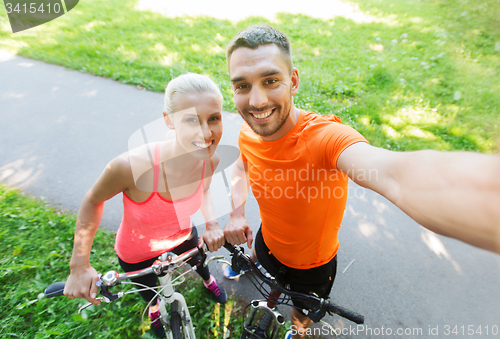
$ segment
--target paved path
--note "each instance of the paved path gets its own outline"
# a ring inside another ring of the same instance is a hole
[[[447,238],[437,236],[423,229],[385,199],[353,184],[340,235],[341,246],[337,279],[332,294],[333,301],[365,314],[367,329],[340,336],[344,338],[386,338],[389,328],[395,338],[433,338],[445,336],[446,325],[457,326],[458,333],[467,332],[471,324],[476,331],[482,325],[483,334],[474,336],[480,338],[493,338],[492,328],[500,329],[500,257]],[[110,159],[122,152],[127,151],[129,139],[134,132],[158,118],[162,110],[162,94],[144,91],[109,80],[0,52],[0,181],[19,188],[37,197],[43,197],[51,204],[76,212],[83,196]],[[121,209],[119,196],[106,203],[102,226],[114,231],[120,221]],[[221,144],[235,145],[241,120],[236,114],[224,113],[224,138]],[[220,177],[214,193],[221,226],[227,221],[227,215],[223,215],[226,202],[225,188]],[[249,299],[256,295],[247,282],[236,283],[225,281],[224,285],[231,291]],[[258,209],[254,199],[250,198],[247,207],[247,214],[254,231],[258,226]],[[327,321],[336,327],[344,326],[348,329],[351,324],[337,317],[327,317]],[[422,330],[411,335],[395,335],[399,327],[408,332]],[[220,267],[211,269],[220,277]],[[430,334],[437,326],[439,335]]]

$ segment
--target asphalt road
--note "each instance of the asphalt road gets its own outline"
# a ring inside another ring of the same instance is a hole
[[[331,296],[332,300],[365,315],[366,323],[364,327],[358,327],[338,317],[327,317],[324,319],[338,330],[344,329],[341,338],[425,338],[462,337],[491,338],[500,337],[500,256],[434,234],[422,228],[384,198],[351,183],[350,196],[340,234],[339,266],[336,281]],[[131,137],[144,126],[146,138],[157,138],[147,134],[147,126],[161,116],[163,95],[142,90],[101,78],[41,62],[13,56],[0,51],[0,181],[18,188],[55,206],[76,212],[83,196],[99,175],[109,160],[128,149]],[[228,196],[221,173],[214,179],[213,194],[220,225],[224,226],[228,218]],[[107,201],[101,227],[116,231],[121,219],[121,195]],[[237,114],[224,113],[224,135],[221,145],[235,145],[241,120]],[[256,296],[254,289],[243,277],[240,282],[222,281],[228,290],[248,300]],[[260,222],[256,200],[250,197],[246,209],[249,222],[255,232]],[[314,325],[324,338],[336,337],[325,327]],[[212,264],[212,271],[220,278],[221,268]],[[198,215],[193,218],[197,225],[202,221]],[[225,170],[226,177],[230,177],[231,168]],[[474,336],[466,335],[474,329]]]

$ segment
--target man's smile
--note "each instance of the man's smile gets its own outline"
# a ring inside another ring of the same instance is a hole
[[[263,120],[267,118],[274,112],[274,108],[272,109],[261,112],[249,112],[253,117],[255,121]],[[262,122],[264,121],[259,121]]]

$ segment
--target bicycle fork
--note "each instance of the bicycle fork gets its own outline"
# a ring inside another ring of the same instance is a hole
[[[276,307],[276,303],[281,293],[278,291],[272,290],[267,301],[261,301],[255,300],[251,302],[252,309],[249,316],[244,324],[244,329],[253,334],[254,337],[259,338],[272,339],[277,338],[280,326],[284,325],[285,321],[283,317]],[[260,319],[256,328],[252,325],[255,320],[257,313],[261,309],[264,313]]]
[[[166,334],[168,339],[172,339],[172,333],[170,329],[169,314],[166,309],[167,304],[172,304],[177,301],[178,307],[176,311],[181,315],[183,337],[186,338],[195,339],[194,329],[192,321],[189,312],[187,304],[183,295],[179,292],[175,292],[174,288],[171,284],[171,274],[167,274],[164,276],[160,276],[159,278],[161,286],[166,286],[162,291],[160,298],[159,308],[161,316],[161,320],[169,329]]]

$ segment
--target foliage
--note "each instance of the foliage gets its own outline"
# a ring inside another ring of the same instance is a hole
[[[0,257],[2,269],[0,273],[0,315],[4,320],[0,325],[0,338],[7,338],[141,338],[153,338],[146,325],[142,324],[141,319],[145,304],[138,294],[133,294],[108,304],[103,303],[99,306],[92,306],[78,316],[77,311],[86,301],[79,299],[71,300],[64,297],[47,299],[43,298],[43,290],[52,283],[65,280],[69,273],[68,265],[72,250],[75,216],[57,211],[44,203],[21,195],[17,190],[0,185]],[[225,306],[214,303],[196,275],[180,286],[181,293],[185,294],[188,305],[196,305],[191,311],[198,338],[223,338],[224,324],[236,337],[241,331],[240,307],[231,298]],[[91,257],[93,266],[101,273],[119,267],[112,245],[115,236],[110,232],[99,230],[95,239]]]
[[[10,33],[5,13],[0,14],[0,48],[9,48],[19,54],[161,92],[170,79],[187,71],[208,74],[221,86],[225,99],[225,109],[235,111],[225,60],[225,47],[239,30],[256,23],[272,24],[290,36],[294,53],[294,64],[300,70],[301,88],[294,100],[298,107],[324,114],[337,114],[348,124],[360,131],[372,144],[396,150],[412,150],[426,148],[494,152],[500,136],[500,95],[500,7],[497,0],[474,1],[428,0],[361,0],[353,1],[372,21],[358,22],[341,17],[329,20],[316,19],[303,15],[279,14],[275,23],[261,17],[251,17],[236,23],[202,16],[170,18],[154,12],[137,10],[135,0],[89,1],[82,2],[68,14],[45,25],[17,34]]]
[[[341,17],[329,20],[316,19],[303,15],[279,14],[275,22],[259,17],[251,17],[236,23],[202,16],[170,18],[154,12],[137,10],[135,0],[89,1],[82,2],[68,14],[45,25],[17,34],[10,33],[6,13],[0,13],[0,48],[8,48],[22,55],[161,92],[170,79],[187,71],[208,74],[221,86],[225,99],[225,109],[235,111],[225,60],[225,48],[234,34],[250,25],[260,23],[272,24],[290,36],[294,52],[294,64],[300,70],[301,88],[294,100],[298,107],[324,114],[339,114],[345,123],[359,130],[372,144],[396,150],[412,150],[426,148],[493,152],[500,137],[500,95],[500,7],[497,0],[476,1],[426,0],[358,0],[354,2],[371,21],[359,22]]]

